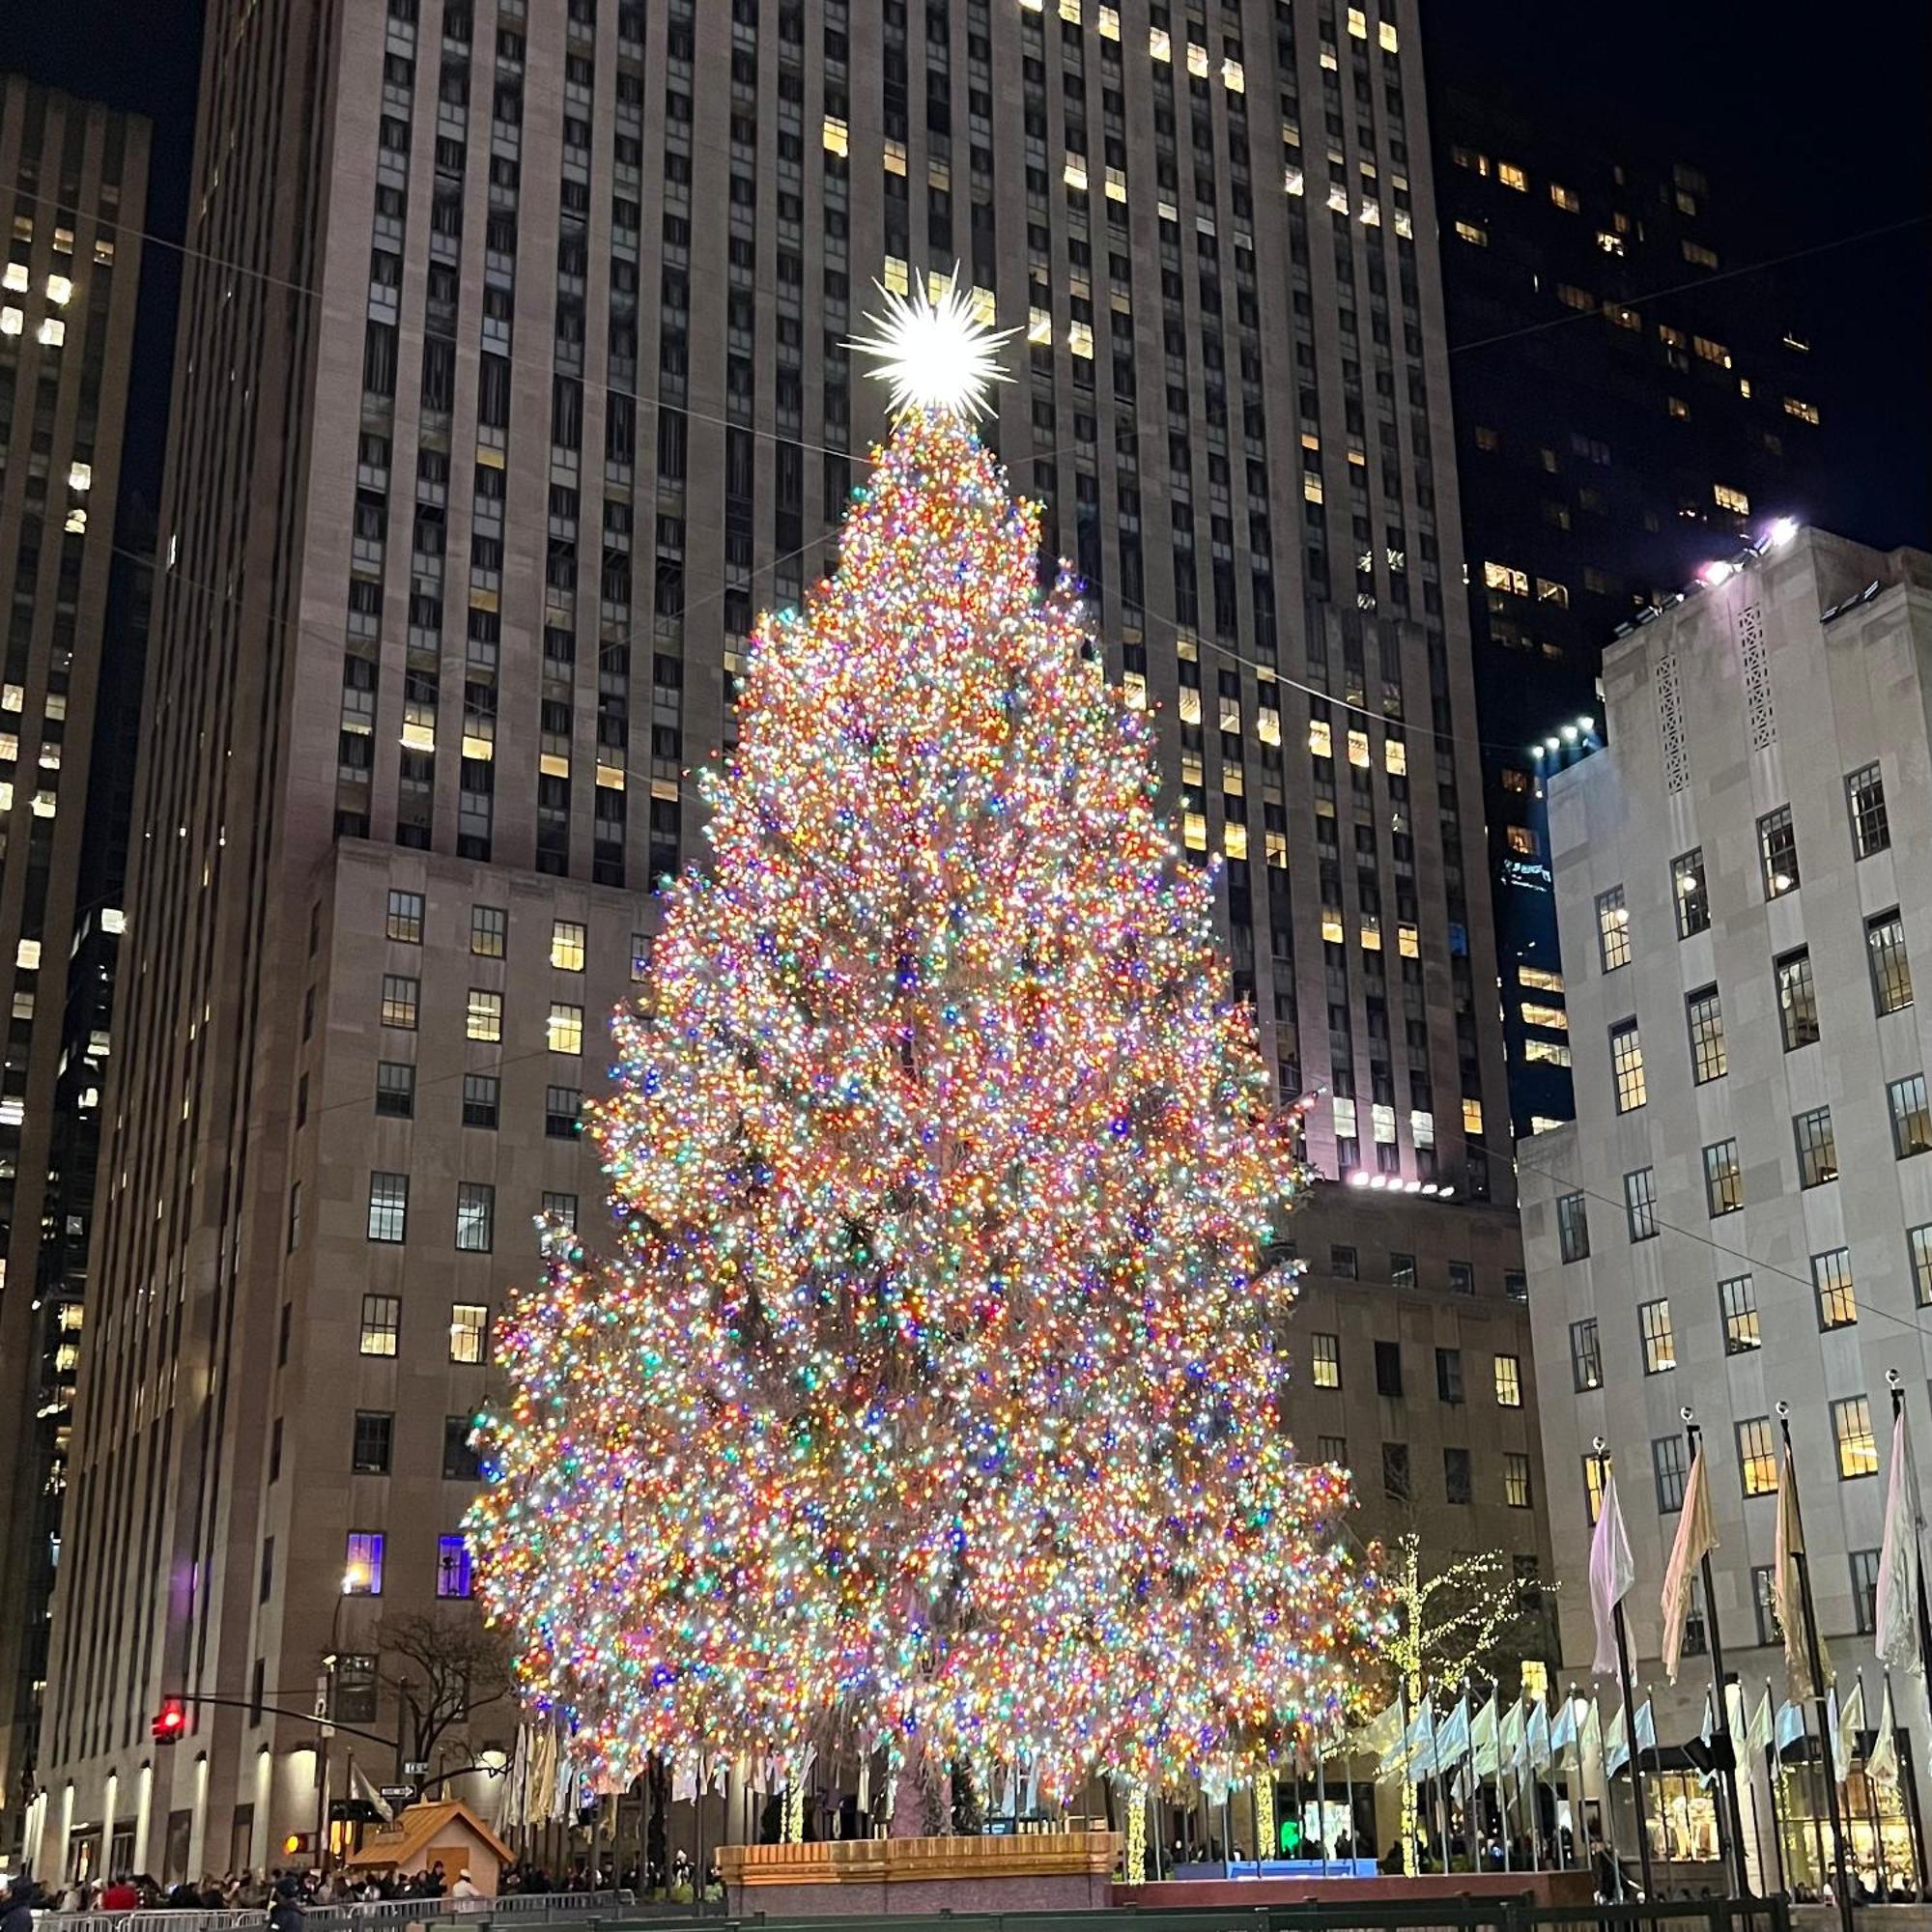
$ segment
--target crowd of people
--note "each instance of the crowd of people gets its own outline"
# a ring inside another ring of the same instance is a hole
[[[481,1897],[467,1866],[450,1876],[440,1860],[423,1871],[405,1874],[370,1874],[341,1870],[321,1874],[311,1868],[233,1872],[164,1886],[148,1873],[115,1875],[105,1881],[72,1880],[57,1891],[43,1891],[31,1878],[15,1878],[5,1896],[0,1927],[6,1932],[30,1932],[31,1920],[17,1920],[14,1914],[23,1903],[28,1911],[72,1914],[173,1910],[199,1911],[266,1910],[276,1932],[299,1932],[300,1917],[307,1909],[383,1900]],[[519,1889],[552,1889],[539,1873],[520,1874]]]

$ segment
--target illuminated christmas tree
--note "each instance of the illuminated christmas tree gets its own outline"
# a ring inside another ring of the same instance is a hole
[[[1209,877],[1186,865],[1155,809],[1152,732],[1105,683],[1071,582],[1037,590],[1038,526],[971,432],[998,345],[952,293],[895,306],[874,348],[895,385],[895,427],[845,526],[837,574],[758,632],[738,704],[738,746],[706,782],[711,858],[668,888],[643,1007],[617,1021],[617,1092],[593,1114],[616,1219],[606,1259],[553,1229],[548,1278],[505,1324],[511,1402],[488,1426],[494,1478],[472,1520],[485,1598],[513,1633],[529,1696],[569,1716],[596,1772],[626,1781],[647,1751],[799,1753],[828,1739],[889,1740],[900,1760],[1027,1761],[1053,1791],[1098,1768],[1131,1779],[1236,1776],[1340,1699],[1379,1622],[1379,1594],[1338,1546],[1347,1476],[1295,1462],[1279,1419],[1290,1279],[1263,1257],[1299,1180],[1254,1037],[1213,940]]]

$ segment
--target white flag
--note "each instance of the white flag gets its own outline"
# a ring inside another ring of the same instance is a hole
[[[1873,1752],[1865,1767],[1867,1778],[1874,1783],[1895,1789],[1899,1782],[1899,1762],[1896,1739],[1896,1728],[1889,1674],[1885,1686]]]
[[[1577,1700],[1565,1693],[1560,1700],[1558,1713],[1550,1732],[1550,1747],[1553,1755],[1575,1746],[1577,1742]]]
[[[1426,1693],[1404,1742],[1403,1754],[1409,1782],[1418,1783],[1430,1776],[1429,1760],[1435,1733],[1432,1697]]]
[[[382,1823],[388,1824],[393,1822],[394,1813],[391,1806],[363,1772],[364,1771],[351,1759],[351,1782],[353,1794],[371,1806]]]
[[[1534,1701],[1526,1726],[1525,1743],[1529,1762],[1533,1770],[1546,1770],[1552,1764],[1552,1742],[1547,1706],[1543,1698],[1539,1696]]]
[[[1596,1645],[1593,1668],[1599,1676],[1613,1673],[1617,1667],[1617,1649],[1614,1631],[1614,1609],[1634,1582],[1634,1569],[1630,1545],[1617,1498],[1614,1474],[1609,1474],[1605,1481],[1600,1513],[1593,1537],[1589,1562],[1590,1594],[1595,1624]]]
[[[1661,1653],[1667,1680],[1675,1684],[1693,1581],[1703,1558],[1718,1544],[1701,1438],[1688,1477],[1675,1538],[1662,1592],[1662,1634]]]
[[[1521,1704],[1520,1700],[1510,1706],[1499,1726],[1499,1753],[1501,1764],[1514,1769],[1521,1760],[1524,1745],[1524,1715]]]
[[[1625,1713],[1620,1704],[1605,1740],[1604,1760],[1605,1777],[1614,1776],[1629,1758]]]
[[[1434,1742],[1435,1761],[1432,1771],[1439,1772],[1459,1763],[1470,1748],[1470,1719],[1466,1696],[1459,1699],[1453,1711],[1437,1728]]]
[[[1858,1740],[1864,1723],[1862,1678],[1857,1678],[1849,1694],[1840,1705],[1834,1688],[1830,1696],[1828,1707],[1832,1721],[1834,1777],[1841,1785],[1849,1777],[1858,1750]]]
[[[1807,1722],[1802,1707],[1791,1700],[1786,1700],[1776,1712],[1775,1727],[1775,1742],[1777,1754],[1781,1759],[1788,1747],[1807,1737]]]
[[[1904,1406],[1901,1402],[1894,1423],[1889,1475],[1875,1602],[1875,1641],[1878,1657],[1889,1665],[1918,1671],[1925,1669],[1919,1650],[1917,1605],[1919,1569],[1918,1483],[1910,1453]]]
[[[1399,1698],[1363,1727],[1357,1736],[1356,1747],[1365,1753],[1373,1753],[1379,1759],[1399,1747],[1403,1737],[1403,1729],[1401,1704]]]
[[[1637,1710],[1634,1726],[1635,1747],[1639,1754],[1646,1751],[1656,1753],[1658,1743],[1655,1728],[1653,1705],[1649,1696]]]
[[[1768,1683],[1762,1700],[1751,1716],[1745,1737],[1746,1746],[1751,1749],[1762,1750],[1768,1748],[1773,1742],[1773,1706],[1771,1690]]]
[[[1471,1738],[1473,1768],[1478,1778],[1496,1776],[1498,1769],[1498,1718],[1495,1698],[1492,1694],[1473,1720],[1471,1727]]]

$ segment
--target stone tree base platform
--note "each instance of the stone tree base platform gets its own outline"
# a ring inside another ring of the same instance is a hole
[[[1122,1847],[1119,1833],[1096,1831],[1012,1835],[853,1839],[796,1844],[724,1846],[719,1853],[729,1913],[735,1918],[757,1913],[773,1918],[891,1914],[1038,1912],[1105,1907],[1111,1902],[1113,1871]]]

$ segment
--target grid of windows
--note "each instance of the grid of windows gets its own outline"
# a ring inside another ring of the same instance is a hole
[[[1740,1210],[1744,1205],[1744,1189],[1737,1140],[1731,1138],[1705,1147],[1702,1151],[1708,1214],[1715,1217]]]
[[[1739,1421],[1736,1426],[1737,1455],[1744,1495],[1747,1497],[1775,1493],[1778,1481],[1778,1463],[1774,1427],[1770,1416],[1762,1416]]]
[[[1350,1462],[1346,1436],[1326,1435],[1318,1437],[1318,1462],[1346,1468]]]
[[[406,1236],[409,1181],[407,1175],[378,1171],[371,1174],[367,1216],[367,1238],[373,1242],[401,1243]]]
[[[1852,1325],[1859,1319],[1849,1247],[1839,1247],[1811,1256],[1811,1267],[1821,1331]]]
[[[1932,1151],[1932,1114],[1928,1114],[1926,1080],[1921,1071],[1889,1083],[1887,1092],[1894,1153],[1900,1159]]]
[[[418,1023],[420,981],[414,977],[384,974],[382,983],[381,1019],[384,1026],[406,1030],[416,1030]]]
[[[1642,1050],[1637,1020],[1632,1017],[1611,1028],[1609,1036],[1610,1055],[1614,1085],[1616,1110],[1619,1114],[1634,1111],[1646,1105],[1647,1092]]]
[[[1462,1352],[1460,1349],[1438,1347],[1435,1351],[1438,1398],[1442,1403],[1461,1406],[1464,1399]]]
[[[486,1304],[458,1302],[452,1304],[449,1327],[449,1358],[453,1363],[481,1364],[488,1360],[489,1311]]]
[[[1405,1394],[1400,1347],[1398,1343],[1378,1340],[1374,1343],[1374,1355],[1377,1390],[1379,1395],[1392,1398],[1400,1398]]]
[[[631,941],[631,979],[634,983],[641,983],[648,979],[651,962],[651,935],[634,932]]]
[[[344,1595],[379,1595],[383,1593],[385,1537],[382,1531],[350,1531],[345,1540],[345,1559],[342,1590]]]
[[[1587,1520],[1593,1525],[1598,1521],[1602,1512],[1605,1476],[1603,1463],[1595,1454],[1587,1454],[1582,1457],[1583,1492],[1585,1496]]]
[[[1710,923],[1709,903],[1702,849],[1698,847],[1682,854],[1672,862],[1673,888],[1677,929],[1680,940],[1708,929]]]
[[[465,1180],[458,1184],[455,1235],[455,1245],[459,1251],[488,1252],[493,1248],[495,1189],[493,1184]]]
[[[1757,825],[1762,882],[1766,898],[1775,898],[1798,888],[1800,879],[1795,835],[1790,809],[1786,805],[1759,817]]]
[[[1693,1077],[1695,1084],[1704,1084],[1722,1076],[1728,1068],[1719,995],[1716,985],[1687,995],[1687,1015]]]
[[[1638,1305],[1639,1328],[1644,1373],[1653,1376],[1676,1368],[1674,1341],[1668,1298],[1660,1298]]]
[[[1676,1434],[1652,1439],[1652,1446],[1657,1503],[1660,1514],[1672,1514],[1682,1509],[1687,1485],[1689,1463],[1684,1438]]]
[[[1908,1231],[1908,1257],[1913,1278],[1917,1304],[1920,1306],[1932,1306],[1932,1224],[1916,1226]]]
[[[415,1067],[408,1063],[382,1062],[378,1064],[375,1098],[375,1110],[378,1115],[408,1119],[413,1116],[415,1082]]]
[[[570,1138],[577,1133],[582,1110],[582,1094],[579,1089],[560,1086],[549,1086],[546,1090],[546,1135],[552,1138]]]
[[[365,1355],[393,1356],[397,1353],[400,1322],[400,1298],[392,1295],[369,1293],[362,1297],[359,1352]]]
[[[574,1232],[578,1228],[579,1197],[573,1193],[545,1191],[542,1196],[541,1208],[545,1215],[555,1219]]]
[[[356,1410],[354,1417],[352,1456],[352,1471],[363,1474],[388,1474],[391,1464],[394,1416],[390,1411]]]
[[[1777,958],[1775,964],[1782,1043],[1787,1052],[1817,1042],[1820,1037],[1819,1016],[1808,948],[1800,948]]]
[[[437,1595],[440,1600],[467,1599],[472,1595],[471,1559],[466,1538],[460,1535],[445,1535],[439,1538],[438,1550]]]
[[[1879,1548],[1849,1550],[1848,1554],[1856,1634],[1870,1634],[1876,1629],[1876,1594],[1882,1551]]]
[[[553,1001],[550,1010],[547,1031],[547,1044],[552,1053],[573,1055],[581,1054],[582,1049],[583,1010],[582,1006]]]
[[[1382,1445],[1383,1490],[1386,1498],[1406,1502],[1411,1496],[1410,1465],[1408,1444],[1402,1442],[1383,1441]]]
[[[1634,1243],[1655,1237],[1659,1232],[1656,1214],[1656,1193],[1654,1169],[1646,1167],[1625,1174],[1624,1181],[1629,1237]]]
[[[1590,1317],[1571,1323],[1570,1334],[1574,1387],[1578,1393],[1600,1388],[1604,1379],[1598,1318]]]
[[[1838,1472],[1841,1480],[1852,1480],[1874,1475],[1878,1472],[1879,1461],[1868,1398],[1862,1394],[1831,1402],[1830,1410]]]
[[[558,970],[581,973],[584,970],[585,927],[581,923],[554,920],[550,957],[552,967]]]
[[[1560,1196],[1557,1203],[1557,1213],[1560,1254],[1563,1262],[1570,1263],[1588,1257],[1590,1250],[1585,1195],[1578,1191]]]
[[[1472,1454],[1466,1447],[1445,1446],[1443,1451],[1445,1501],[1452,1505],[1467,1505],[1473,1502]]]
[[[1890,846],[1889,819],[1880,766],[1874,761],[1847,775],[1845,781],[1847,803],[1856,856],[1860,861]]]
[[[1913,1004],[1913,986],[1900,911],[1896,907],[1866,920],[1866,941],[1876,1012],[1882,1016],[1901,1010]]]
[[[1515,1353],[1497,1353],[1493,1361],[1493,1383],[1496,1403],[1500,1406],[1516,1408],[1522,1406],[1520,1358]]]
[[[472,1041],[500,1042],[502,1036],[503,995],[491,989],[470,988],[468,995],[466,1028],[467,1037]]]
[[[464,1075],[462,1114],[464,1126],[494,1130],[499,1124],[499,1078],[496,1075],[476,1073]]]
[[[1762,1346],[1752,1275],[1747,1273],[1719,1282],[1719,1295],[1727,1355],[1748,1352]]]
[[[1795,1116],[1793,1125],[1801,1188],[1810,1188],[1834,1180],[1838,1174],[1834,1138],[1830,1108],[1822,1107]]]
[[[423,936],[424,898],[420,894],[392,890],[387,895],[385,936],[391,941],[421,945]]]
[[[1506,1452],[1504,1456],[1504,1502],[1511,1508],[1527,1510],[1531,1507],[1532,1499],[1530,1458],[1525,1453]]]
[[[1332,1389],[1341,1387],[1340,1343],[1338,1334],[1316,1333],[1311,1336],[1311,1377],[1314,1386]]]
[[[1626,904],[1624,889],[1620,884],[1598,895],[1595,900],[1602,968],[1606,973],[1628,965],[1632,956],[1629,911]]]
[[[443,1440],[442,1475],[445,1480],[477,1481],[481,1478],[480,1457],[474,1444],[475,1425],[471,1415],[446,1416]]]
[[[473,956],[500,958],[505,957],[508,916],[506,908],[478,905],[471,907],[469,950]]]

